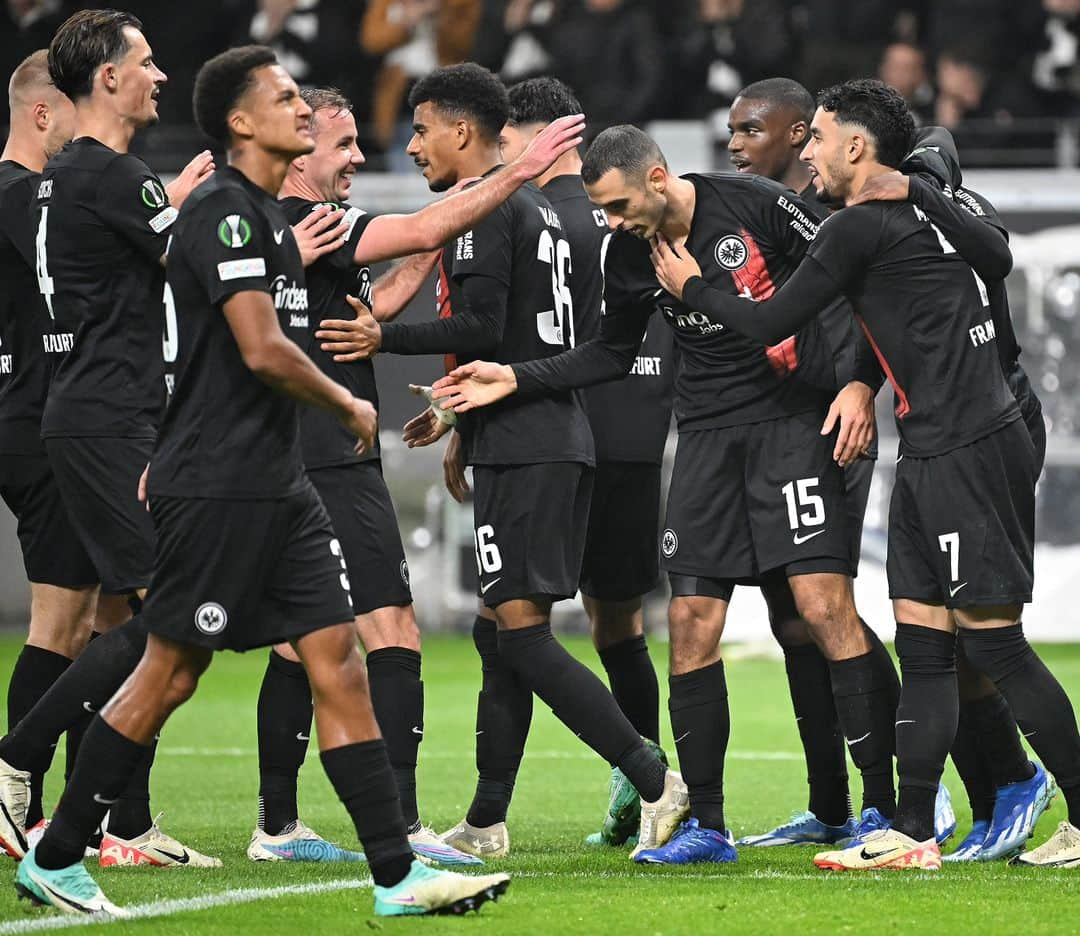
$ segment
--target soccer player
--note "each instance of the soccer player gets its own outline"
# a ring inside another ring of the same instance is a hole
[[[658,575],[657,533],[659,528],[660,470],[671,415],[672,357],[670,330],[654,320],[632,371],[625,379],[588,389],[583,400],[595,443],[597,459],[580,582],[582,601],[589,617],[593,643],[604,666],[612,694],[639,734],[660,748],[659,687],[644,635],[643,596],[655,587]],[[572,344],[590,340],[599,332],[602,297],[602,253],[610,237],[605,217],[589,201],[580,178],[581,157],[572,149],[536,181],[559,216],[569,248],[570,288],[574,311]],[[581,109],[571,90],[556,78],[535,78],[509,87],[510,118],[502,133],[502,158],[513,159],[548,122]],[[639,796],[618,767],[612,769],[609,805],[601,831],[588,837],[590,844],[620,845],[637,832]],[[477,758],[501,743],[492,736],[501,723],[493,715],[478,715],[478,721],[490,726],[477,739]],[[498,693],[515,684],[505,678],[479,697],[478,705],[506,705]],[[474,826],[491,824],[474,815],[466,818]],[[523,750],[523,737],[510,747],[517,752]],[[491,817],[504,821],[506,805],[500,805],[501,816]],[[482,777],[493,768],[480,766]]]
[[[666,842],[685,810],[685,788],[648,747],[602,683],[553,638],[549,621],[551,603],[577,592],[595,457],[588,422],[576,396],[568,391],[548,399],[510,403],[461,422],[465,461],[474,467],[474,523],[482,617],[496,622],[496,632],[479,620],[473,631],[483,668],[483,692],[490,692],[490,680],[508,675],[541,698],[576,735],[627,776],[643,798],[641,832],[648,843]],[[408,354],[440,352],[467,357],[496,351],[514,360],[557,354],[568,344],[573,311],[568,245],[560,218],[538,188],[525,185],[498,210],[443,251],[439,279],[440,320],[421,324],[379,323],[357,302],[357,321],[328,320],[319,334],[326,349],[351,355],[378,351]],[[510,112],[506,90],[491,72],[472,63],[436,70],[416,84],[411,93],[415,134],[407,147],[434,191],[444,190],[464,178],[489,175],[501,164],[499,139]],[[444,840],[458,849],[490,855],[505,854],[509,846],[501,821],[479,829],[466,821],[444,834]],[[502,749],[477,766],[506,767],[510,779],[482,778],[476,797],[491,800],[492,812],[508,801],[513,767],[521,753]],[[516,722],[510,730],[497,730],[497,737],[524,740],[531,702],[522,691],[503,696],[517,707],[493,713]],[[480,721],[476,730],[486,733],[490,725]],[[491,710],[480,704],[480,718]]]
[[[600,337],[556,358],[506,365],[477,362],[460,367],[441,382],[439,395],[463,413],[521,390],[525,401],[538,394],[561,392],[625,374],[632,365],[650,316],[658,307],[673,333],[680,360],[674,389],[679,438],[661,549],[673,596],[668,612],[671,641],[670,712],[680,760],[690,791],[692,817],[665,848],[635,850],[638,861],[664,863],[736,861],[723,810],[723,765],[729,730],[727,692],[719,644],[733,587],[777,569],[788,579],[798,608],[827,656],[837,710],[871,805],[887,816],[893,812],[892,755],[893,714],[888,690],[853,604],[842,479],[833,448],[846,463],[869,439],[857,440],[845,416],[839,440],[822,431],[831,392],[812,382],[833,365],[819,330],[813,326],[768,348],[710,324],[694,306],[664,293],[650,264],[648,240],[658,235],[687,236],[707,260],[709,282],[734,295],[767,296],[789,276],[818,227],[798,197],[772,181],[726,173],[672,176],[656,143],[636,127],[622,126],[600,133],[585,157],[582,175],[591,201],[605,211],[615,232],[605,255],[605,308]],[[841,412],[852,395],[845,388],[835,407]]]
[[[158,437],[143,491],[159,532],[152,591],[142,611],[150,634],[143,659],[133,674],[92,723],[72,777],[48,830],[18,866],[16,885],[22,895],[67,911],[118,913],[80,863],[86,840],[169,715],[191,696],[216,649],[242,650],[289,640],[303,661],[312,686],[323,764],[364,845],[375,884],[375,913],[393,915],[473,908],[507,889],[508,876],[467,877],[428,869],[412,857],[386,747],[379,734],[356,641],[344,560],[321,500],[304,474],[296,402],[328,409],[366,446],[373,443],[377,420],[374,407],[323,375],[289,336],[304,337],[295,315],[308,307],[301,257],[276,197],[291,159],[313,150],[309,108],[268,47],[250,46],[230,50],[208,61],[197,76],[193,102],[198,126],[227,150],[229,164],[195,192],[175,222],[164,295],[177,364],[175,390]]]
[[[710,324],[768,342],[801,326],[841,294],[848,296],[894,390],[901,446],[890,512],[889,574],[903,684],[896,725],[900,797],[892,828],[868,834],[845,849],[818,854],[818,867],[857,870],[883,867],[940,869],[940,852],[933,835],[933,801],[957,723],[956,644],[959,640],[970,663],[993,680],[1064,794],[1069,815],[1049,841],[1024,858],[1031,865],[1080,865],[1080,739],[1070,699],[1024,638],[1020,615],[1032,592],[1035,448],[1001,370],[985,283],[1003,280],[1012,263],[1005,237],[929,186],[911,181],[911,202],[853,202],[866,180],[898,168],[909,148],[914,128],[901,96],[878,81],[849,81],[822,92],[803,158],[811,165],[824,200],[844,207],[824,223],[805,260],[783,289],[752,307],[711,287],[701,276],[691,246],[661,241],[652,252],[660,282],[700,310]],[[952,240],[934,226],[922,205],[931,203],[955,219]]]
[[[973,818],[972,830],[951,854],[942,857],[944,861],[986,861],[1011,856],[1026,842],[1057,790],[1042,765],[1030,761],[1018,735],[1018,728],[1007,702],[991,681],[967,662],[960,646],[957,655],[957,673],[960,703],[957,735],[950,752],[968,794]],[[1040,476],[1045,456],[1046,436],[1041,404],[1019,359],[1020,349],[1013,325],[1004,281],[986,283],[991,318],[994,324],[999,361],[1035,448],[1035,473]],[[954,201],[978,219],[997,228],[1005,238],[1009,236],[995,208],[985,197],[961,185],[958,168],[938,173],[953,194]],[[859,194],[859,200],[908,200],[911,184],[902,176],[887,174],[868,180]],[[901,168],[934,157],[923,146],[917,146]],[[927,212],[948,238],[955,233],[945,217]]]
[[[170,225],[188,192],[214,169],[209,152],[196,157],[167,190],[142,160],[126,151],[136,130],[157,121],[156,97],[167,77],[157,67],[138,20],[129,14],[105,10],[75,13],[60,27],[49,46],[48,65],[51,81],[75,104],[74,140],[53,156],[44,167],[35,200],[35,264],[38,288],[57,333],[68,336],[54,370],[40,426],[45,450],[70,520],[102,583],[95,621],[108,631],[131,617],[127,597],[146,593],[153,554],[153,526],[132,493],[147,461],[165,401],[160,359],[162,262]],[[103,864],[173,863],[167,855],[183,853],[185,848],[159,830],[150,818],[148,783],[152,752],[110,814],[101,854]],[[59,730],[32,737],[28,728],[3,745],[1,756],[10,766],[25,767],[32,758],[27,749],[54,743]],[[84,704],[93,695],[84,682],[107,678],[113,641],[102,648],[92,647],[91,661],[109,660],[99,667],[88,662],[65,675],[81,686]],[[189,850],[188,865],[218,863]]]
[[[416,765],[423,724],[420,641],[396,515],[382,473],[377,440],[371,449],[357,455],[348,431],[329,414],[307,408],[300,419],[305,469],[331,516],[347,566],[357,629],[365,649],[374,710],[387,744],[413,849],[424,857],[446,864],[476,864],[478,860],[445,845],[420,819],[416,798]],[[430,250],[481,219],[495,203],[576,140],[578,108],[546,132],[529,153],[486,182],[449,202],[444,200],[414,214],[373,217],[352,206],[343,214],[344,236],[334,251],[316,260],[306,271],[310,307],[297,317],[308,324],[302,347],[325,374],[378,407],[378,394],[372,361],[335,362],[314,337],[320,321],[347,312],[346,295],[353,294],[383,321],[394,318],[430,272],[438,254]],[[259,698],[260,778],[260,821],[248,850],[249,857],[261,861],[296,857],[295,841],[315,837],[297,818],[296,781],[311,728],[311,696],[304,669],[287,643],[273,649]],[[315,150],[291,163],[281,191],[282,207],[291,224],[301,224],[327,206],[345,209],[354,173],[363,160],[350,102],[333,89],[315,89],[301,93],[311,108]],[[389,254],[423,251],[372,283],[368,262]]]
[[[49,80],[45,49],[28,56],[12,73],[8,87],[11,127],[0,161],[0,471],[0,494],[18,521],[18,535],[31,592],[29,633],[10,677],[7,696],[8,730],[12,729],[84,648],[94,621],[98,575],[73,530],[40,441],[41,416],[52,365],[68,337],[56,333],[36,289],[34,232],[30,210],[43,166],[71,137],[74,124],[74,106]],[[42,820],[41,781],[52,760],[51,747],[28,766],[30,790],[25,823],[32,827]],[[0,839],[11,842],[18,858],[25,850],[24,828],[10,826],[0,813]],[[77,731],[69,734],[69,748],[77,747]]]

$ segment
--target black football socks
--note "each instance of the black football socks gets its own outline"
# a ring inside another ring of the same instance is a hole
[[[353,821],[358,838],[362,844],[375,884],[384,887],[395,886],[409,873],[413,857],[408,841],[398,793],[385,742],[381,738],[370,741],[352,744],[321,752],[320,756],[327,775]]]
[[[590,747],[611,764],[620,767],[645,801],[655,801],[662,796],[666,768],[650,751],[599,678],[555,640],[548,622],[524,628],[498,631],[499,654],[549,707],[558,718]]]
[[[298,775],[305,757],[311,733],[313,713],[310,685],[304,666],[271,650],[258,698],[257,715],[259,770],[260,781],[258,827],[267,834],[278,835],[290,830],[298,820],[297,791]]]
[[[944,763],[956,735],[959,705],[958,701],[954,634],[898,622],[895,643],[901,666],[902,690],[895,723],[899,797],[893,828],[919,842],[934,838],[934,804]]]
[[[1080,742],[1074,710],[1061,685],[1029,645],[1020,624],[992,629],[961,629],[961,639],[964,654],[972,665],[991,679],[1004,697],[1020,729],[1058,784],[1067,805],[1069,822],[1080,828]]]
[[[466,817],[468,824],[481,828],[505,821],[531,722],[533,707],[533,690],[499,654],[496,622],[477,616],[473,628],[473,638],[482,665],[482,687],[477,700],[476,745],[477,787]]]
[[[831,676],[828,663],[816,644],[810,643],[782,647],[790,694],[806,762],[809,791],[808,809],[821,821],[832,826],[844,825],[850,814],[851,806],[844,739],[836,712]]]
[[[419,827],[416,786],[416,772],[419,746],[423,735],[424,713],[424,692],[421,677],[421,656],[419,652],[401,647],[390,647],[369,652],[366,659],[370,691],[374,712],[382,734],[396,781],[406,826],[411,831]]]
[[[730,718],[724,664],[719,662],[684,674],[669,677],[669,709],[672,729],[683,779],[688,786],[691,815],[698,820],[699,826],[725,833],[723,782],[724,763],[730,732]]]
[[[86,845],[101,823],[105,813],[117,803],[141,760],[147,757],[149,748],[128,739],[116,731],[97,714],[88,729],[74,770],[52,819],[35,851],[36,862],[45,869],[61,869],[82,861]]]
[[[893,776],[893,759],[895,744],[896,699],[891,682],[883,671],[877,654],[873,649],[867,653],[848,659],[828,662],[837,716],[853,760],[861,775],[863,784],[862,809],[875,808],[888,819],[895,813],[895,794]]]
[[[0,758],[16,768],[25,769],[46,751],[54,747],[62,733],[106,703],[136,667],[145,650],[147,633],[139,616],[92,641],[9,734],[0,741]]]
[[[143,756],[136,762],[129,775],[128,781],[115,804],[110,807],[106,828],[110,835],[129,841],[138,837],[151,829],[152,821],[150,811],[149,777],[154,761],[158,739],[156,737],[153,742],[144,749]]]
[[[68,657],[48,650],[27,644],[22,649],[11,674],[7,695],[8,729],[9,733],[72,663]],[[31,828],[43,818],[43,810],[41,802],[43,779],[51,764],[55,747],[51,745],[24,768],[30,771],[30,797],[26,822],[26,827]]]
[[[659,744],[659,688],[655,668],[649,654],[645,636],[637,635],[598,651],[599,658],[607,674],[611,692],[623,712],[640,735]]]

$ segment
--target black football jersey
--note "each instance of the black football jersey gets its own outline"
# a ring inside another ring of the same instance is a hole
[[[1007,375],[1015,369],[1022,350],[1018,342],[1012,321],[1007,292],[1004,280],[986,283],[989,301],[989,306],[994,325],[998,355],[1003,370]],[[953,199],[972,214],[997,228],[1007,236],[1006,228],[996,209],[984,196],[967,188],[957,188],[953,193]]]
[[[0,454],[35,454],[41,451],[41,419],[51,371],[60,354],[71,347],[71,335],[57,333],[39,291],[36,277],[35,236],[32,212],[40,175],[15,162],[4,161],[0,163]]]
[[[680,362],[675,377],[675,409],[680,431],[748,424],[826,408],[829,391],[801,376],[802,372],[832,373],[829,349],[816,320],[780,344],[767,348],[710,320],[660,289],[650,260],[648,243],[620,231],[610,241],[604,264],[606,315],[636,315],[642,326],[657,308],[673,331]],[[731,173],[684,175],[696,188],[696,205],[686,245],[701,267],[704,281],[722,292],[759,300],[768,299],[796,269],[817,231],[817,220],[799,197],[782,186],[765,178]]]
[[[165,298],[167,325],[166,355],[175,363],[175,387],[159,435],[150,470],[150,493],[193,498],[266,499],[288,497],[306,485],[301,450],[297,403],[260,380],[246,365],[221,307],[235,293],[257,290],[271,295],[284,334],[303,345],[310,331],[309,303],[301,257],[280,203],[235,169],[221,167],[187,198],[176,221],[169,252]]]
[[[379,403],[373,362],[369,360],[346,363],[335,362],[332,355],[322,351],[315,335],[321,321],[328,318],[354,318],[354,312],[345,300],[346,294],[358,298],[372,308],[372,276],[369,267],[356,265],[354,259],[356,246],[372,217],[358,208],[336,203],[313,202],[297,197],[286,197],[280,203],[291,225],[297,225],[312,211],[324,204],[347,211],[343,220],[347,225],[345,243],[332,253],[322,256],[305,270],[310,311],[308,334],[300,345],[323,372],[336,382],[345,386],[358,398],[368,400],[378,409]],[[356,439],[332,414],[314,407],[302,407],[300,417],[304,464],[311,469],[371,460],[381,457],[377,443],[372,450],[359,454],[354,451]]]
[[[465,279],[475,277],[494,281],[509,291],[502,337],[492,345],[486,358],[507,363],[554,356],[571,346],[573,302],[570,246],[560,218],[539,189],[529,183],[521,187],[485,219],[444,248],[440,261],[438,288],[438,313],[443,318],[468,311],[462,284]],[[467,464],[526,464],[565,461],[594,464],[594,447],[588,422],[576,393],[567,390],[547,397],[511,397],[458,418]]]
[[[45,406],[42,436],[99,436],[154,437],[166,402],[161,351],[164,319],[161,299],[165,272],[160,264],[177,211],[170,206],[160,180],[138,156],[118,153],[93,138],[80,137],[47,162],[37,191],[36,268],[39,289],[60,333],[72,333],[73,345],[58,362]]]
[[[661,462],[671,417],[673,386],[673,352],[671,331],[655,315],[650,322],[630,374],[623,379],[593,386],[582,391],[584,405],[593,434],[597,461]],[[612,235],[604,212],[589,202],[580,175],[561,175],[549,181],[542,190],[559,216],[570,248],[572,270],[570,280],[573,308],[571,345],[591,340],[599,336],[603,289],[603,255]]]
[[[999,365],[995,326],[987,288],[920,208],[908,202],[874,202],[841,210],[825,221],[808,253],[846,294],[895,393],[895,415],[903,453],[927,458],[952,450],[991,433],[1020,415]]]

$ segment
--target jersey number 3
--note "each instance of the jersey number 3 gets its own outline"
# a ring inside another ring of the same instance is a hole
[[[569,276],[571,272],[570,248],[568,242],[562,239],[556,240],[546,228],[540,235],[538,245],[538,259],[550,265],[553,300],[553,309],[537,314],[537,331],[541,340],[548,344],[566,347],[574,347],[573,303],[569,285]]]

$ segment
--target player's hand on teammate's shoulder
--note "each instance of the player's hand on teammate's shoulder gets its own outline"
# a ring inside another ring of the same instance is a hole
[[[347,226],[342,223],[345,213],[343,209],[335,209],[325,203],[314,208],[302,221],[291,227],[305,268],[309,266],[322,256],[332,252],[344,245]]]
[[[179,209],[190,193],[213,173],[215,166],[213,156],[210,150],[204,150],[195,156],[166,188],[170,205],[174,208]]]
[[[874,402],[875,394],[871,387],[858,381],[852,381],[839,391],[831,405],[821,431],[821,435],[829,435],[839,423],[839,430],[833,456],[838,465],[843,468],[868,453],[876,431]]]
[[[651,242],[651,258],[660,285],[675,298],[681,299],[685,283],[692,277],[702,275],[700,267],[686,246],[685,239],[673,243],[659,234]]]
[[[358,453],[373,450],[377,432],[377,412],[372,402],[354,397],[342,419],[343,424],[359,438],[354,450]]]
[[[873,201],[907,201],[909,194],[909,178],[898,170],[893,171],[870,177],[866,181],[860,191],[856,193],[849,203],[849,207]]]
[[[437,405],[436,400],[445,409],[451,409],[457,413],[492,404],[512,394],[517,388],[517,379],[511,366],[482,361],[474,361],[457,368],[433,384],[432,405]]]
[[[582,142],[585,125],[584,115],[578,114],[561,117],[551,122],[534,138],[523,152],[509,164],[508,168],[520,173],[522,178],[531,179],[543,173],[562,155]]]
[[[465,463],[460,434],[453,432],[444,452],[443,463],[445,486],[452,497],[459,503],[463,503],[471,489],[465,475]]]
[[[345,363],[370,358],[376,353],[381,345],[381,327],[367,306],[356,297],[347,296],[346,300],[357,312],[357,318],[353,321],[333,319],[322,320],[314,336],[322,342],[320,346],[323,351],[332,354],[335,361]]]

